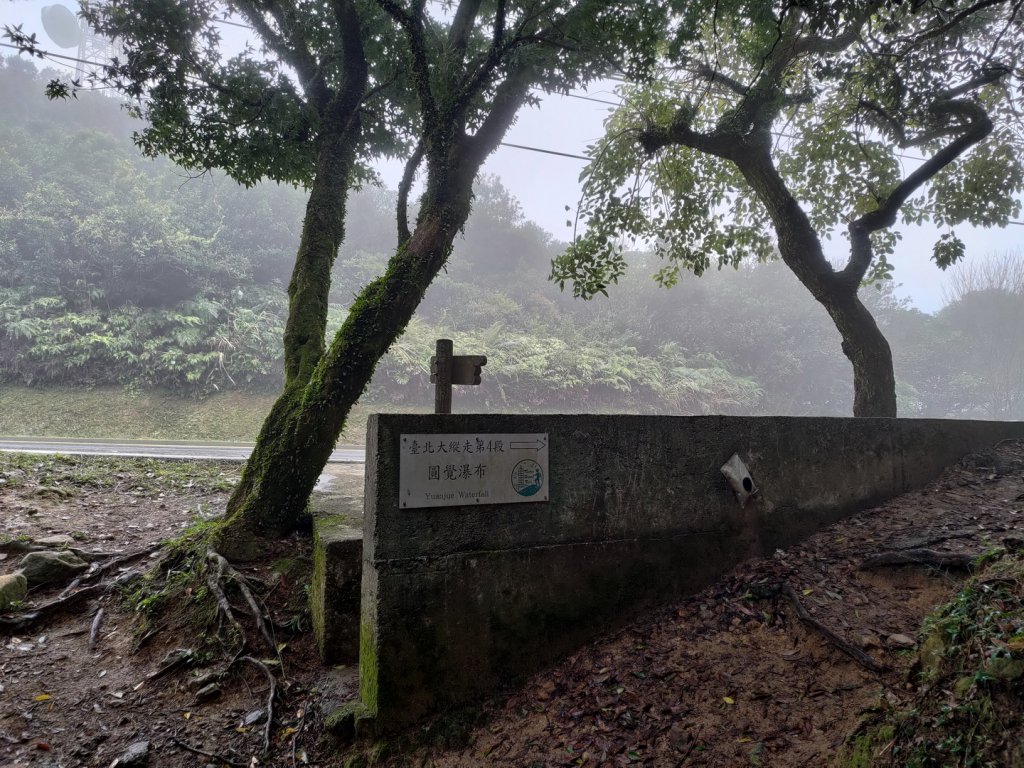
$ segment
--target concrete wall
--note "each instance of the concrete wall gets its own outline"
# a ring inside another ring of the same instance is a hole
[[[444,708],[469,701],[576,648],[597,633],[621,623],[643,605],[700,589],[741,560],[783,547],[848,514],[925,483],[961,456],[1009,437],[1024,437],[1024,423],[870,419],[699,417],[454,415],[448,416],[382,415],[370,417],[368,432],[360,650],[361,697],[366,710],[384,728],[397,727]],[[398,502],[398,446],[401,433],[549,433],[549,502],[400,510]],[[760,493],[743,510],[719,470],[735,451],[745,462]]]

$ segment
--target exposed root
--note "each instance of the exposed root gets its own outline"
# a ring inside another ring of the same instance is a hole
[[[904,541],[911,542],[903,546],[894,545],[891,549],[904,551],[925,548],[937,544],[956,539],[972,538],[978,535],[978,529],[973,528],[954,531],[943,532],[934,536],[924,538],[920,537],[905,537]]]
[[[270,746],[271,732],[274,715],[273,705],[277,692],[277,682],[275,676],[265,664],[250,656],[240,656],[236,661],[244,661],[252,664],[259,668],[267,678],[269,685],[269,689],[267,701],[267,716],[264,729],[263,750],[263,755],[269,754]]]
[[[92,623],[89,636],[88,648],[91,653],[95,648],[99,632],[104,615],[104,609],[100,608],[96,613]]]
[[[925,565],[938,568],[961,569],[969,570],[973,568],[977,560],[977,555],[941,552],[928,549],[908,549],[903,551],[887,552],[867,558],[860,566],[861,569],[870,569],[891,566],[914,565]]]
[[[862,650],[847,642],[826,626],[812,617],[806,609],[795,590],[791,585],[784,583],[775,584],[759,584],[751,586],[750,592],[759,598],[776,597],[781,596],[786,598],[792,605],[801,621],[804,625],[816,631],[831,644],[865,668],[876,673],[881,673],[889,670],[888,666],[879,662]]]
[[[215,551],[211,550],[207,554],[207,559],[214,567],[218,583],[218,588],[215,592],[218,601],[218,605],[223,613],[224,608],[221,599],[227,602],[223,590],[219,588],[220,583],[229,581],[235,585],[245,601],[253,618],[255,627],[260,633],[270,649],[276,650],[276,646],[263,611],[260,607],[250,587],[247,579],[229,564],[227,560]],[[227,605],[229,620],[241,635],[241,629],[230,610],[230,605]]]
[[[11,634],[28,629],[41,621],[86,599],[109,589],[111,585],[102,583],[87,586],[63,597],[59,597],[32,610],[23,613],[13,618],[0,617],[0,633]]]
[[[214,753],[205,751],[192,746],[174,736],[168,737],[172,743],[192,753],[206,758],[219,765],[225,765],[231,768],[245,768],[244,764],[233,761],[221,755]]]
[[[162,545],[158,544],[124,555],[118,556],[99,566],[93,565],[89,572],[73,580],[56,598],[33,609],[22,613],[12,618],[0,617],[0,634],[10,634],[28,629],[37,623],[100,593],[105,593],[111,589],[137,576],[137,572],[130,571],[122,574],[112,581],[99,581],[89,584],[113,568],[146,556],[158,549]],[[73,549],[69,551],[82,556],[96,556],[98,552],[91,555]],[[32,545],[25,545],[27,552],[43,549]]]
[[[291,739],[291,761],[293,766],[296,765],[297,758],[296,753],[297,742],[302,733],[306,720],[306,714],[310,703],[306,700],[301,707],[299,720]]]
[[[241,639],[244,648],[245,641],[245,632],[235,617],[233,611],[221,584],[224,579],[224,566],[226,562],[223,558],[211,551],[207,556],[208,561],[213,567],[206,573],[206,582],[217,603],[218,613],[220,618],[227,621]]]
[[[31,541],[24,541],[16,539],[0,543],[0,553],[11,555],[22,555],[34,552],[55,551],[55,546],[41,545]],[[87,562],[95,562],[111,558],[118,558],[119,552],[93,552],[73,547],[58,548],[58,551],[68,552]],[[148,554],[163,545],[159,543],[140,551],[125,556],[112,563],[105,565],[104,570],[112,565],[131,560],[143,555]]]
[[[168,653],[160,667],[146,677],[144,682],[148,682],[159,678],[177,669],[193,659],[193,650],[185,648],[178,648]]]
[[[89,571],[87,575],[89,579],[95,578],[109,571],[114,568],[122,565],[150,555],[164,546],[164,542],[157,542],[157,543],[139,550],[121,556],[117,556]]]

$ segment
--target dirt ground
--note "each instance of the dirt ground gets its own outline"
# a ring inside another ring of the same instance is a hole
[[[886,698],[896,704],[915,695],[906,678],[922,618],[957,589],[965,572],[918,566],[861,569],[864,559],[882,552],[920,548],[975,554],[1024,537],[1024,444],[1007,442],[950,468],[936,483],[843,521],[788,550],[742,565],[703,592],[646,613],[619,632],[599,639],[560,664],[478,706],[379,745],[338,746],[323,736],[320,726],[324,705],[352,695],[350,670],[324,669],[318,662],[302,606],[308,574],[298,565],[310,544],[300,536],[285,542],[278,556],[244,571],[267,586],[266,604],[274,618],[278,653],[266,647],[260,659],[279,679],[271,728],[264,727],[269,685],[255,664],[244,664],[209,697],[188,684],[204,666],[153,676],[176,648],[188,648],[194,637],[169,629],[141,634],[137,618],[115,591],[96,593],[69,610],[24,631],[0,627],[0,767],[141,765],[162,766],[339,766],[354,755],[373,753],[379,765],[476,766],[827,766],[864,711]],[[197,517],[218,514],[239,471],[238,464],[178,464],[168,473],[160,462],[0,456],[0,574],[15,570],[20,542],[56,534],[71,534],[79,550],[92,553],[131,553],[178,534]],[[888,670],[867,670],[799,620],[792,603],[768,588],[788,583],[812,617]],[[359,467],[347,467],[326,482],[315,506],[327,510],[356,503],[361,489]],[[64,586],[32,591],[21,611],[30,610],[60,594]],[[148,742],[148,758],[126,763],[126,750],[136,742]],[[128,569],[146,567],[145,557],[125,564]],[[262,757],[264,738],[270,737],[270,755]]]

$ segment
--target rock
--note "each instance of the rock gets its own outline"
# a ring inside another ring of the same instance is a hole
[[[199,689],[195,695],[195,700],[199,702],[211,700],[220,696],[222,692],[220,686],[216,683],[211,683]]]
[[[24,600],[27,595],[28,583],[27,579],[24,574],[19,571],[12,574],[6,574],[0,575],[0,611],[4,611],[8,610],[15,604]]]
[[[861,647],[865,649],[880,648],[882,647],[880,640],[874,633],[865,630],[858,638]]]
[[[131,744],[128,747],[122,754],[111,763],[110,768],[127,768],[131,766],[142,766],[147,762],[150,745],[148,741],[139,741]]]
[[[73,547],[77,542],[72,536],[64,534],[58,534],[36,539],[33,542],[38,545],[48,547],[60,549]]]
[[[907,635],[903,634],[895,634],[887,636],[889,644],[895,647],[908,649],[915,648],[917,644],[915,640]]]
[[[88,564],[70,552],[33,552],[26,555],[22,560],[19,567],[27,579],[30,585],[35,585],[67,581],[77,574],[87,569]]]
[[[266,710],[261,708],[252,711],[247,714],[241,722],[241,727],[251,727],[262,722],[266,719]]]

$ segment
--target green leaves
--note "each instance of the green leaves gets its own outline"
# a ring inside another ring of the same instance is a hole
[[[738,2],[715,5],[713,14],[699,3],[675,9],[679,28],[669,28],[663,69],[645,86],[619,89],[625,104],[608,119],[606,136],[587,152],[592,159],[582,175],[586,185],[579,207],[579,227],[570,250],[554,261],[551,279],[584,298],[603,292],[623,275],[626,250],[652,248],[669,262],[656,275],[666,285],[677,280],[681,270],[700,274],[710,266],[774,257],[774,231],[785,217],[784,229],[805,216],[819,242],[894,200],[903,222],[1002,226],[1020,211],[1019,195],[1024,189],[1024,144],[1013,113],[1011,72],[1019,72],[1024,36],[1009,4],[998,3],[981,14],[978,7],[954,2],[948,11],[889,3],[867,16],[864,4],[840,2],[807,6]],[[896,236],[881,230],[873,233],[874,260],[863,269],[867,283],[889,278]],[[986,109],[997,127],[982,144],[954,145],[978,126],[978,106]],[[949,265],[963,255],[952,238],[937,245],[936,263]]]
[[[964,256],[966,251],[966,247],[962,240],[953,233],[944,233],[933,247],[933,252],[932,259],[941,269],[945,269],[959,262]]]

